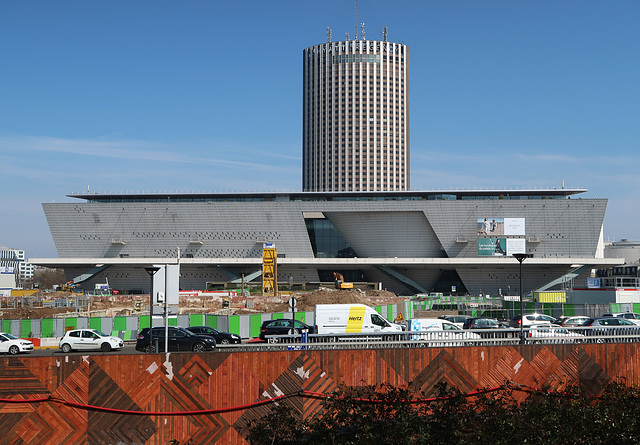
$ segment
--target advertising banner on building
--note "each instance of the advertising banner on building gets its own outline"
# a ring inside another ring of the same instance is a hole
[[[507,254],[506,249],[506,238],[479,238],[478,241],[478,256],[504,256]]]
[[[519,236],[525,236],[525,218],[504,218],[504,235]]]
[[[478,256],[503,256],[512,255],[518,253],[526,253],[526,241],[522,238],[480,238],[478,241]]]
[[[525,236],[525,218],[510,218],[488,217],[479,217],[477,220],[477,230],[479,236],[500,236],[504,235],[511,236]]]
[[[523,238],[508,238],[506,241],[507,251],[507,255],[511,255],[515,254],[526,253],[526,240]]]
[[[481,217],[477,219],[477,223],[478,235],[491,236],[504,235],[504,218],[488,217]]]

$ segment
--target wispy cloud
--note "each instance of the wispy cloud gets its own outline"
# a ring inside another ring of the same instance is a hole
[[[175,163],[248,168],[254,170],[269,170],[280,167],[277,163],[271,164],[267,162],[250,162],[237,147],[207,147],[199,146],[198,150],[208,149],[214,152],[228,154],[229,159],[222,156],[210,157],[188,155],[194,149],[190,147],[134,140],[67,139],[48,137],[6,137],[0,137],[0,151],[7,152],[24,152],[69,154],[78,156],[127,160],[137,160],[149,162]],[[266,161],[269,157],[297,161],[298,158],[291,156],[275,155],[269,150],[260,150],[260,159]]]

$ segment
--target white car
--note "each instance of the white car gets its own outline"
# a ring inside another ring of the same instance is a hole
[[[108,352],[114,349],[122,349],[124,345],[123,340],[118,337],[111,336],[95,329],[77,329],[66,332],[59,343],[59,347],[63,352],[68,353],[72,351],[99,350],[104,352]]]
[[[585,336],[579,332],[556,325],[550,324],[535,324],[527,327],[526,338],[528,342],[535,343],[581,343],[585,341]]]
[[[33,344],[31,341],[19,338],[16,337],[8,333],[0,333],[0,353],[15,355],[24,352],[31,352],[34,348]]]
[[[411,319],[407,320],[407,330],[413,332],[419,332],[419,334],[410,334],[409,338],[412,340],[417,340],[429,342],[429,345],[438,347],[457,346],[468,344],[472,344],[481,339],[481,335],[464,330],[453,323],[443,319],[427,318],[420,318],[418,319]],[[466,340],[461,342],[455,340]]]

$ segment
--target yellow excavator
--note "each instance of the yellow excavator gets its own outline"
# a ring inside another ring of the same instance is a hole
[[[60,286],[58,286],[58,290],[64,292],[70,292],[74,293],[79,286],[79,284],[77,284],[72,281],[68,281],[68,282]]]
[[[344,278],[342,274],[337,272],[333,272],[333,276],[335,281],[335,285],[336,289],[352,289],[353,287],[353,283],[345,282],[344,283]]]

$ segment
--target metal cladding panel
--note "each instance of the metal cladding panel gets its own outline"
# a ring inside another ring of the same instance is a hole
[[[504,295],[519,295],[519,264],[514,258],[505,258],[505,264],[493,266],[460,266],[455,269],[471,295],[486,294],[496,294],[500,292]],[[538,266],[531,266],[525,261],[523,265],[523,287],[525,294],[544,285],[570,271],[570,265]]]
[[[495,200],[404,201],[358,201],[166,203],[123,203],[43,204],[60,258],[89,257],[95,258],[125,256],[133,258],[176,256],[176,246],[181,247],[183,256],[210,258],[261,258],[263,241],[275,242],[279,253],[289,258],[313,258],[313,253],[303,217],[303,212],[325,212],[347,240],[362,249],[360,256],[401,257],[413,255],[417,257],[442,257],[441,246],[448,257],[477,258],[477,217],[508,217],[525,219],[528,252],[538,257],[594,257],[597,247],[607,202],[603,199]]]
[[[606,209],[607,200],[597,199],[552,199],[546,200],[478,200],[430,202],[425,213],[449,257],[477,257],[477,240],[479,236],[477,230],[477,218],[492,217],[524,218],[528,253],[540,258],[583,257],[594,257],[596,252]],[[458,240],[466,240],[466,243],[456,242]]]
[[[375,212],[363,211],[361,212],[325,212],[325,217],[329,219],[349,244],[360,257],[377,257],[381,258],[390,257],[442,257],[442,247],[423,212],[387,211],[381,211]]]
[[[177,251],[176,246],[181,247],[183,256],[214,258],[224,257],[243,258],[260,258],[262,251],[262,242],[275,242],[279,251],[283,250],[294,257],[314,257],[302,214],[293,203],[277,202],[239,202],[182,203],[122,203],[42,204],[59,254],[60,258],[87,257],[176,257]]]

